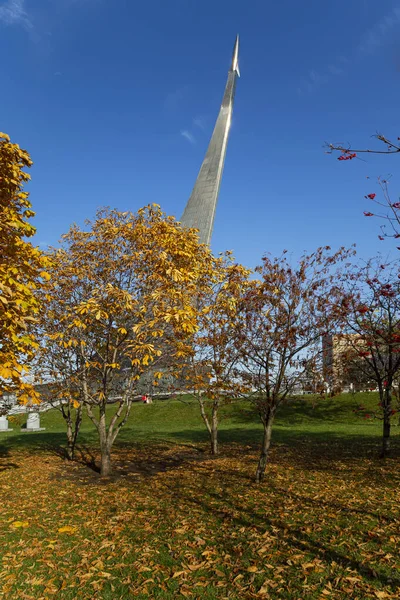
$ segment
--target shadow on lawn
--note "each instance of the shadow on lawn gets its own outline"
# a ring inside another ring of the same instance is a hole
[[[177,501],[195,505],[218,519],[226,519],[238,526],[257,530],[262,536],[269,529],[274,532],[274,536],[280,536],[295,549],[312,554],[329,565],[334,561],[346,568],[357,572],[363,577],[372,581],[378,580],[384,585],[394,588],[400,585],[400,577],[394,574],[389,577],[384,572],[380,571],[376,564],[372,565],[358,561],[354,558],[347,556],[335,547],[329,547],[300,528],[292,526],[279,518],[270,517],[266,513],[260,514],[254,506],[250,508],[242,504],[231,496],[219,494],[205,490],[202,495],[196,497],[186,494],[184,490],[177,485],[171,492],[172,497]],[[222,541],[224,551],[235,553],[235,540],[229,540],[229,536]],[[282,495],[283,502],[286,491]]]
[[[0,472],[5,471],[9,469],[15,469],[20,468],[18,467],[20,466],[13,462],[9,462],[8,460],[10,453],[9,447],[1,445],[0,448]]]
[[[341,476],[354,470],[360,480],[385,485],[384,473],[375,466],[382,466],[386,463],[378,458],[380,450],[380,438],[375,435],[356,434],[350,435],[328,431],[306,431],[276,426],[273,432],[270,460],[271,465],[287,465],[301,470],[314,471],[324,471]],[[160,472],[176,468],[188,461],[196,461],[210,458],[208,432],[204,429],[169,431],[148,434],[144,431],[133,432],[135,437],[132,441],[132,431],[127,431],[118,438],[112,453],[116,476],[136,474],[149,478]],[[236,455],[239,460],[251,460],[254,465],[249,470],[248,480],[252,480],[255,461],[260,445],[262,432],[260,428],[239,428],[232,429],[220,429],[220,457]],[[6,456],[11,449],[28,449],[30,453],[50,453],[64,460],[66,456],[65,447],[65,433],[41,432],[29,434],[16,435],[7,439],[2,451]],[[98,438],[95,432],[84,432],[81,436],[77,447],[75,463],[90,470],[98,476],[99,468]],[[394,435],[392,439],[392,454],[387,461],[400,458],[400,435]],[[391,484],[395,480],[400,483],[400,471],[398,475],[391,473]],[[178,446],[173,456],[164,450]],[[9,468],[18,467],[13,463],[9,463]]]

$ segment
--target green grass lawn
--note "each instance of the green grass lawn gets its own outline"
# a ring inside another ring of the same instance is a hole
[[[393,426],[393,456],[382,463],[378,458],[382,425],[378,421],[364,420],[352,412],[357,402],[366,405],[372,411],[378,403],[375,393],[317,401],[316,406],[308,396],[283,408],[274,428],[273,445],[266,480],[258,487],[253,480],[262,428],[247,402],[232,403],[223,408],[221,423],[221,455],[215,458],[208,453],[208,439],[195,404],[176,400],[134,405],[129,422],[122,431],[114,450],[115,476],[103,482],[92,467],[98,458],[96,434],[89,420],[84,419],[76,463],[65,463],[60,449],[65,442],[64,424],[57,410],[41,415],[46,432],[22,434],[18,427],[0,438],[0,483],[2,491],[0,541],[2,568],[0,572],[0,598],[32,600],[183,598],[203,599],[280,598],[291,599],[400,598],[399,428]]]

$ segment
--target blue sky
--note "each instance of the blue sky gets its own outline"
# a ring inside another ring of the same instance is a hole
[[[399,158],[371,156],[343,163],[324,153],[324,141],[351,142],[361,147],[375,143],[369,137],[377,131],[396,138],[400,136],[399,117],[400,65],[400,0],[353,0],[349,2],[239,0],[0,0],[0,25],[1,129],[31,153],[33,160],[31,198],[36,213],[37,245],[55,244],[71,223],[93,217],[97,207],[107,205],[133,211],[150,202],[158,202],[167,213],[180,217],[195,180],[219,109],[236,32],[241,36],[240,66],[242,77],[238,82],[235,109],[212,245],[215,252],[232,249],[240,262],[254,267],[265,252],[276,254],[286,248],[296,256],[324,244],[335,246],[356,244],[363,258],[393,247],[392,241],[378,242],[379,222],[361,213],[374,207],[363,195],[378,190],[373,178],[392,173],[391,192],[396,199],[400,191]]]

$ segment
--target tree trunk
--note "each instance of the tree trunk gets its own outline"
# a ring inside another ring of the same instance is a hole
[[[101,477],[106,477],[110,476],[112,472],[111,463],[111,450],[108,443],[105,444],[105,445],[101,447],[101,466],[100,473]]]
[[[269,415],[263,422],[264,429],[260,455],[259,460],[257,467],[256,474],[256,482],[259,483],[264,479],[268,456],[271,440],[273,420],[273,416]]]
[[[392,408],[390,391],[385,391],[384,403],[383,414],[383,430],[382,445],[381,458],[385,458],[389,455],[390,451],[390,443],[391,421],[391,412]]]
[[[77,439],[80,427],[82,420],[82,408],[79,406],[76,410],[75,422],[73,425],[73,422],[70,411],[69,412],[66,418],[67,424],[67,459],[73,462]]]
[[[216,405],[214,400],[212,412],[212,419],[210,436],[211,446],[211,451],[212,455],[218,455],[218,405]]]
[[[73,439],[72,420],[70,416],[67,419],[67,448],[66,452],[68,460],[72,461],[74,452],[73,451]]]
[[[101,477],[105,477],[110,476],[112,472],[111,461],[111,440],[109,435],[107,435],[106,420],[105,411],[101,414],[99,422],[99,428],[98,428],[100,440],[101,462],[100,473]]]

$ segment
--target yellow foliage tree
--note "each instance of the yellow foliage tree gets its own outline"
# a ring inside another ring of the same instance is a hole
[[[174,219],[163,214],[157,204],[139,210],[136,214],[107,209],[99,211],[94,222],[87,222],[87,230],[83,231],[76,225],[64,236],[63,248],[51,252],[51,278],[43,290],[42,333],[43,338],[41,368],[46,370],[47,381],[59,382],[59,396],[84,405],[99,434],[101,457],[101,474],[105,476],[111,473],[111,450],[113,442],[129,416],[138,381],[142,374],[153,372],[156,381],[162,374],[153,368],[162,356],[170,361],[172,353],[189,351],[190,337],[198,327],[195,297],[212,275],[213,265],[209,248],[199,244],[196,231],[183,229]]]
[[[37,392],[23,379],[27,372],[29,362],[37,345],[32,332],[32,325],[40,308],[34,292],[40,279],[48,276],[45,270],[48,265],[48,259],[26,239],[34,235],[36,229],[27,221],[35,214],[31,209],[28,193],[22,189],[30,177],[23,169],[32,165],[29,154],[11,141],[8,135],[0,132],[0,399],[5,393],[16,392],[21,402],[39,402]]]
[[[196,304],[199,311],[199,328],[192,338],[192,354],[185,360],[186,386],[191,390],[199,405],[202,418],[210,437],[211,453],[215,455],[218,453],[218,438],[219,410],[224,401],[242,396],[248,390],[248,386],[237,374],[239,355],[236,343],[239,332],[240,313],[243,297],[249,285],[249,278],[251,271],[234,262],[231,252],[227,252],[222,256],[214,259],[212,280],[199,291]]]

